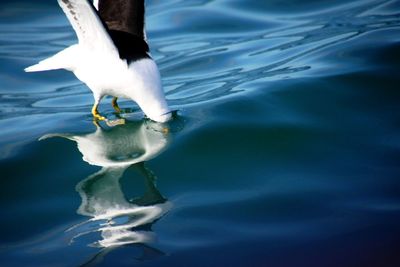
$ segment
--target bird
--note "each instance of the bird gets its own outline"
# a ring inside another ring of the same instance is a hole
[[[93,94],[94,102],[91,112],[95,121],[108,120],[98,112],[98,106],[104,96],[113,96],[112,105],[117,112],[121,112],[117,102],[118,98],[127,98],[136,102],[145,115],[151,120],[163,123],[169,121],[172,117],[172,113],[167,103],[163,89],[159,70],[150,53],[145,30],[145,5],[144,0],[96,0],[92,2],[88,0],[57,0],[77,35],[78,43],[70,46],[50,57],[24,69],[27,72],[31,72],[61,69],[72,71],[79,80],[86,84]]]

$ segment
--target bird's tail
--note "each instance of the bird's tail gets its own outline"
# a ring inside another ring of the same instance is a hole
[[[53,63],[51,59],[53,58],[51,56],[50,58],[40,61],[39,63],[28,67],[23,70],[26,72],[34,72],[50,70],[59,69],[61,68],[55,65],[51,63]]]
[[[28,67],[23,70],[26,72],[32,72],[43,71],[59,69],[65,69],[72,70],[73,68],[74,62],[73,60],[77,57],[76,52],[76,45],[73,45],[48,58],[43,60],[36,64]]]

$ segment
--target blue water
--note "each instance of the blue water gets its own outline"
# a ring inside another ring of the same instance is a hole
[[[56,1],[14,1],[0,2],[0,169],[1,177],[0,266],[328,266],[400,266],[400,159],[400,1],[374,0],[348,1],[321,1],[195,0],[147,1],[147,29],[152,55],[159,65],[168,101],[178,112],[177,119],[166,125],[160,125],[146,120],[132,101],[121,101],[125,125],[93,125],[90,110],[93,101],[90,91],[68,71],[24,73],[23,69],[76,42],[76,37]],[[100,112],[112,120],[116,117],[108,99],[100,107]]]

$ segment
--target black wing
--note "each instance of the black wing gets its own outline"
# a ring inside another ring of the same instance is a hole
[[[143,58],[148,58],[149,48],[145,40],[144,23],[145,25],[145,9],[144,0],[99,0],[98,7],[98,12],[101,18],[106,24],[112,39],[119,52],[120,58],[129,60],[128,62],[134,61]]]

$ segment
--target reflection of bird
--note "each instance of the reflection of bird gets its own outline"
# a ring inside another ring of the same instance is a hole
[[[155,63],[150,56],[144,29],[144,0],[105,0],[95,1],[96,10],[88,0],[58,0],[59,5],[61,6],[77,35],[78,43],[67,48],[53,56],[25,69],[27,71],[40,71],[56,69],[66,69],[72,71],[78,79],[87,84],[93,93],[95,102],[91,112],[96,119],[105,120],[99,113],[97,109],[100,101],[106,95],[114,96],[113,101],[113,106],[116,110],[120,111],[116,101],[118,97],[128,98],[135,101],[149,118],[158,122],[168,121],[171,117],[171,112],[166,102],[158,69]]]
[[[95,228],[94,232],[101,232],[102,239],[92,244],[101,247],[106,247],[119,246],[129,244],[144,244],[151,243],[154,239],[154,235],[151,229],[151,225],[165,214],[171,207],[171,203],[166,200],[160,193],[155,185],[155,176],[141,163],[133,166],[145,177],[146,190],[143,196],[132,200],[128,200],[122,191],[120,181],[127,167],[105,167],[80,182],[76,187],[82,199],[82,203],[78,210],[79,214],[92,217],[87,223],[92,224],[96,222],[100,222],[100,228]],[[76,236],[78,237],[82,236],[82,232]]]
[[[130,165],[148,160],[153,158],[162,152],[170,142],[170,135],[162,125],[149,121],[127,121],[125,125],[119,125],[109,129],[104,129],[98,126],[96,131],[92,133],[79,135],[67,134],[48,134],[40,138],[43,139],[56,136],[67,138],[76,142],[79,150],[83,156],[83,160],[92,165],[104,167],[127,167]]]
[[[78,184],[76,188],[82,198],[82,202],[78,210],[79,214],[92,217],[87,221],[72,227],[70,231],[79,231],[74,235],[74,239],[93,233],[101,233],[101,239],[91,244],[103,248],[113,248],[123,245],[133,244],[144,245],[143,250],[147,257],[151,250],[155,254],[157,250],[145,245],[153,242],[154,234],[151,229],[152,224],[162,217],[171,207],[171,203],[161,195],[155,184],[156,176],[146,167],[143,162],[156,156],[164,150],[171,140],[170,134],[163,131],[160,124],[146,120],[130,122],[108,129],[104,129],[99,126],[94,133],[86,134],[51,134],[45,135],[41,139],[53,137],[63,137],[75,141],[85,161],[93,165],[102,166],[101,170],[89,176]],[[120,181],[127,169],[136,169],[145,179],[145,191],[142,196],[131,200],[127,199],[121,187]]]

